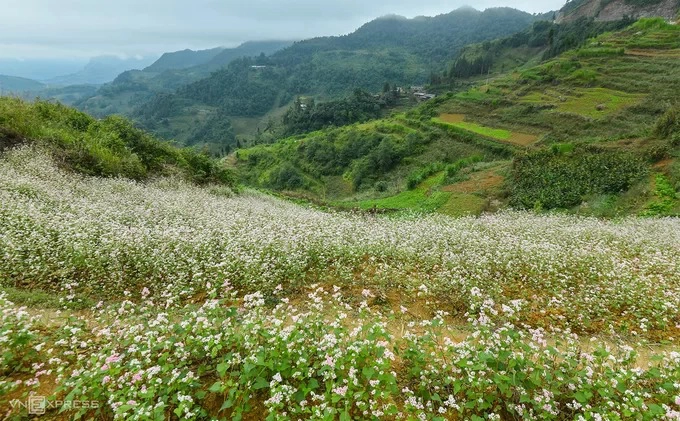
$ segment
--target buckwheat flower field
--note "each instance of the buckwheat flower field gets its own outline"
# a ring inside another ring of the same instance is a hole
[[[31,396],[43,396],[47,419],[196,420],[222,419],[319,420],[407,419],[420,420],[680,420],[680,220],[629,218],[616,221],[514,212],[456,219],[432,215],[385,217],[323,212],[251,192],[236,194],[221,187],[196,187],[171,178],[141,184],[129,180],[89,178],[58,170],[50,156],[26,147],[0,157],[0,404],[7,419],[25,419],[28,409],[20,405]]]

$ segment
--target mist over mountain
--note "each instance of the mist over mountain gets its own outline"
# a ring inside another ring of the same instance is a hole
[[[32,59],[0,58],[0,74],[17,77],[21,77],[41,81],[43,82],[61,75],[74,73],[80,70],[88,63],[88,59]]]
[[[37,81],[30,79],[4,75],[0,75],[0,95],[14,94],[18,94],[29,91],[37,91],[44,88],[45,85]]]
[[[156,61],[157,56],[123,58],[115,56],[102,56],[92,58],[82,69],[74,73],[55,77],[46,81],[54,85],[62,85],[66,86],[70,85],[89,84],[101,84],[113,81],[117,76],[123,72],[134,69],[141,69]]]

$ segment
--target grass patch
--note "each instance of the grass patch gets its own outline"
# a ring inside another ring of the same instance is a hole
[[[27,306],[32,308],[49,309],[61,308],[60,296],[50,292],[43,291],[39,289],[20,289],[12,287],[4,287],[0,286],[0,293],[5,293],[7,299],[20,306]],[[88,308],[92,303],[88,303]]]
[[[452,193],[448,199],[436,212],[457,217],[459,216],[474,215],[481,213],[486,204],[486,200],[479,196],[473,194],[459,193]]]
[[[488,127],[474,123],[466,122],[456,123],[456,126],[464,129],[484,136],[493,138],[499,140],[508,141],[512,135],[512,132],[507,130],[501,129],[496,129]]]
[[[430,177],[423,182],[415,189],[402,192],[396,195],[384,198],[342,204],[346,207],[358,206],[361,209],[386,209],[399,210],[410,209],[427,212],[432,212],[443,206],[451,198],[451,193],[440,191],[436,189],[444,182],[447,173],[443,171]]]
[[[570,113],[592,118],[600,118],[613,114],[637,103],[643,99],[643,95],[623,92],[605,88],[593,88],[589,89],[577,89],[568,94],[551,90],[547,90],[543,92],[535,92],[522,97],[521,102],[527,103],[553,105],[555,111],[563,113]]]

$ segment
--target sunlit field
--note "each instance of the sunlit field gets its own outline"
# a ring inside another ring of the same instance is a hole
[[[405,215],[386,217],[306,208],[254,192],[233,193],[224,187],[196,187],[168,177],[144,183],[120,179],[89,178],[60,171],[46,154],[26,148],[0,156],[0,319],[0,407],[11,420],[27,416],[19,405],[32,393],[53,401],[98,403],[78,408],[48,406],[46,417],[57,419],[327,419],[556,419],[561,420],[680,419],[680,219],[629,218],[611,221],[554,214],[541,215],[513,212],[455,219],[439,215]]]

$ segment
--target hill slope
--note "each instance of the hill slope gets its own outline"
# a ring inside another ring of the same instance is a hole
[[[10,76],[0,75],[0,94],[15,93],[21,93],[29,91],[36,91],[44,88],[45,85],[37,81],[30,79]]]
[[[150,66],[142,70],[127,71],[118,75],[113,82],[102,86],[96,93],[86,92],[70,103],[80,109],[97,116],[104,116],[114,114],[131,115],[133,110],[151,99],[155,94],[172,92],[182,86],[209,76],[211,72],[229,64],[233,60],[242,57],[255,56],[272,53],[288,46],[292,42],[286,41],[264,41],[262,42],[247,42],[238,47],[229,49],[219,48],[210,50],[196,51],[188,50],[165,54],[157,61]]]
[[[221,47],[211,49],[194,51],[189,49],[174,52],[164,53],[159,59],[149,66],[143,69],[148,72],[161,72],[167,70],[174,70],[183,69],[204,64],[211,60],[224,49]]]
[[[647,17],[661,17],[667,20],[673,20],[677,19],[680,8],[680,2],[676,0],[573,0],[568,2],[560,11],[557,16],[557,23],[564,23],[573,22],[583,18],[592,18],[598,21],[615,21],[627,18],[637,19]]]
[[[102,120],[97,120],[77,110],[58,104],[41,101],[29,103],[13,98],[0,97],[0,153],[27,144],[47,152],[67,170],[93,176],[108,177],[124,177],[141,180],[162,175],[175,175],[197,183],[218,183],[233,185],[233,175],[215,160],[189,149],[179,149],[134,127],[131,122],[117,116],[112,116]]]
[[[26,408],[14,402],[37,388],[51,403],[67,398],[99,405],[47,407],[43,419],[265,420],[272,419],[396,420],[482,420],[493,411],[495,419],[634,419],[671,419],[678,405],[680,366],[677,350],[680,342],[680,218],[626,219],[614,222],[563,215],[534,215],[524,212],[457,219],[418,215],[392,219],[314,210],[254,193],[227,197],[208,189],[163,179],[148,183],[80,177],[58,170],[50,159],[23,150],[0,156],[0,329],[2,336],[0,403],[9,419],[31,419]]]
[[[345,206],[424,209],[456,214],[496,209],[505,206],[570,209],[576,212],[609,216],[622,213],[671,214],[679,213],[680,166],[677,161],[680,150],[678,98],[680,94],[680,53],[680,28],[653,19],[641,21],[622,31],[604,34],[582,47],[539,65],[501,77],[466,92],[441,96],[415,110],[391,119],[303,135],[273,145],[238,151],[236,163],[245,182]]]

